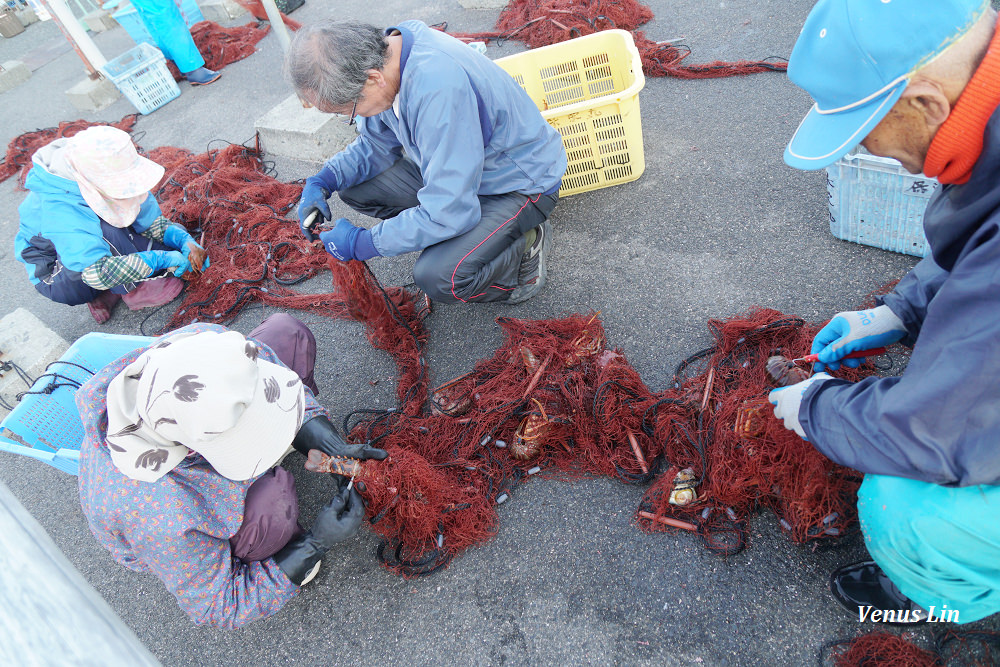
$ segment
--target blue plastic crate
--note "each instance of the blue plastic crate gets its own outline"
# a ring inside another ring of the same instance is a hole
[[[837,238],[920,257],[926,256],[929,251],[923,229],[923,215],[930,198],[939,187],[938,180],[922,175],[914,175],[905,170],[897,160],[852,152],[827,168],[830,222],[831,233]]]
[[[125,4],[124,8],[112,13],[112,17],[124,28],[136,43],[147,43],[157,46],[155,42],[142,20],[137,10],[130,4]],[[195,0],[174,0],[180,10],[187,26],[190,27],[199,22],[205,20],[202,11]]]
[[[95,372],[137,348],[147,345],[154,339],[149,337],[91,333],[79,339],[35,381],[29,391],[50,393],[25,394],[14,410],[0,423],[0,450],[37,459],[70,474],[78,474],[79,451],[84,434],[75,400],[77,387],[91,378]]]
[[[148,114],[180,95],[180,90],[166,65],[165,57],[156,47],[146,43],[141,43],[120,56],[106,63],[101,70],[143,115]]]

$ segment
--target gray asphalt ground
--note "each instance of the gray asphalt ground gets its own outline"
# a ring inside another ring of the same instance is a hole
[[[770,513],[753,519],[750,548],[726,560],[710,553],[691,535],[646,535],[631,520],[644,489],[604,478],[573,483],[536,479],[520,487],[500,510],[501,528],[495,539],[460,556],[445,570],[424,579],[404,580],[382,569],[374,556],[378,541],[370,531],[329,554],[320,575],[277,615],[234,632],[194,626],[157,579],[121,568],[92,537],[78,506],[76,479],[29,459],[0,453],[0,476],[143,643],[166,665],[357,664],[612,664],[813,665],[823,643],[882,628],[847,617],[827,593],[827,578],[835,567],[865,556],[859,539],[840,549],[816,551],[790,543]],[[782,164],[782,149],[811,103],[782,73],[713,80],[649,79],[640,96],[647,171],[637,182],[562,199],[554,214],[548,288],[523,305],[437,306],[429,320],[428,358],[437,383],[462,373],[501,344],[495,317],[547,318],[576,311],[600,310],[610,344],[622,349],[652,390],[664,389],[679,361],[711,343],[705,323],[763,305],[816,321],[861,305],[867,294],[904,275],[917,259],[835,239],[829,231],[825,174],[796,172]],[[268,34],[254,56],[226,67],[219,82],[200,89],[181,83],[181,97],[137,122],[135,138],[143,147],[178,146],[193,150],[252,139],[254,121],[292,93],[280,74],[281,46]],[[692,50],[691,62],[788,56],[812,3],[807,0],[652,0],[656,19],[644,27],[654,40],[682,37]],[[370,349],[359,325],[299,314],[321,341],[316,376],[335,422],[350,409],[393,405],[394,369],[387,356]],[[165,322],[169,311],[131,313],[121,306],[109,323],[97,327],[86,310],[53,304],[33,292],[11,250],[22,193],[12,179],[0,184],[0,314],[25,306],[69,342],[93,330],[120,333],[152,332]],[[63,93],[86,74],[71,50],[34,72],[29,82],[1,96],[0,146],[24,132],[79,118],[115,121],[135,110],[125,98],[98,113],[79,113]],[[388,25],[406,18],[448,23],[451,31],[489,30],[500,10],[465,10],[453,0],[340,3],[309,0],[293,16],[303,23],[330,15]],[[62,39],[52,22],[0,41],[0,63]],[[328,478],[303,472],[301,456],[292,460],[307,524],[331,490]],[[410,283],[413,256],[370,262],[385,284]],[[131,48],[129,36],[120,28],[93,36],[108,58]],[[288,181],[314,174],[318,165],[274,157],[277,178]],[[245,334],[272,311],[254,307],[233,325]],[[524,49],[518,42],[487,51],[494,58]],[[971,627],[1000,630],[995,616]],[[925,643],[931,634],[926,627],[908,636]]]

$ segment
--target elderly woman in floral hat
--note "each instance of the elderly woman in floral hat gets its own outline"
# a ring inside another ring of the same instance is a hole
[[[182,291],[184,283],[176,277],[188,278],[209,265],[205,251],[184,228],[162,217],[157,200],[149,193],[163,177],[165,168],[139,155],[127,132],[108,126],[95,126],[82,131],[72,137],[58,139],[36,151],[25,184],[30,193],[19,208],[20,226],[15,238],[15,255],[25,266],[31,283],[39,293],[54,301],[69,305],[87,304],[98,324],[107,321],[115,304],[122,299],[132,310],[169,303]]]
[[[315,398],[315,337],[303,323],[286,313],[274,313],[246,336],[215,324],[195,323],[167,334],[109,364],[81,387],[76,396],[85,436],[81,447],[79,481],[81,507],[96,538],[123,567],[158,576],[193,622],[231,629],[274,614],[316,575],[325,552],[355,535],[366,512],[359,492],[343,479],[306,531],[299,523],[299,502],[292,475],[279,464],[292,449],[307,455],[311,450],[354,459],[386,459],[387,452],[368,445],[345,443]]]

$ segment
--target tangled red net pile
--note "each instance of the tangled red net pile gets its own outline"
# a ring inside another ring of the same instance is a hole
[[[691,53],[687,47],[650,40],[637,28],[653,18],[653,11],[635,0],[512,0],[500,14],[494,31],[479,33],[456,33],[453,35],[466,41],[479,40],[483,41],[513,39],[520,40],[531,48],[552,44],[610,29],[620,29],[633,32],[633,39],[642,59],[644,73],[648,76],[669,76],[681,78],[716,78],[770,71],[783,71],[788,68],[786,62],[748,61],[725,62],[720,61],[698,64],[687,64],[683,62]]]
[[[536,472],[555,477],[613,476],[630,483],[655,481],[636,514],[640,527],[649,531],[685,529],[699,534],[709,548],[730,555],[747,545],[747,517],[762,508],[774,510],[792,541],[801,543],[840,536],[854,521],[859,474],[832,463],[775,419],[765,398],[774,385],[763,368],[768,357],[782,353],[790,357],[806,354],[817,327],[772,310],[756,310],[737,318],[709,322],[716,344],[680,365],[673,388],[656,393],[649,390],[621,351],[609,348],[596,313],[542,321],[497,319],[507,339],[491,358],[482,361],[468,374],[440,386],[431,397],[431,413],[423,413],[415,400],[398,411],[364,411],[357,422],[349,414],[343,425],[351,440],[375,444],[391,453],[387,461],[366,463],[360,476],[373,530],[387,539],[379,555],[389,568],[405,576],[428,574],[467,547],[488,540],[497,530],[496,506],[506,500],[518,483]],[[422,331],[416,312],[408,319],[396,313],[369,327],[397,331],[390,339],[411,339],[415,351],[422,344],[411,332]],[[338,269],[370,294],[358,289],[347,299],[367,303],[382,299],[376,286],[362,280],[367,270],[357,262]],[[846,370],[843,377],[856,380],[872,370]],[[400,396],[411,395],[400,383]]]
[[[332,317],[345,317],[347,313],[342,296],[332,293],[312,294],[296,291],[291,287],[315,275],[327,266],[327,254],[313,251],[313,245],[304,239],[295,223],[283,217],[297,201],[301,191],[301,185],[281,183],[266,172],[259,146],[233,144],[197,155],[182,149],[164,147],[149,151],[149,157],[165,167],[165,175],[155,193],[165,217],[183,225],[208,250],[211,264],[203,273],[188,283],[182,302],[169,321],[167,328],[174,328],[196,321],[228,323],[248,304],[257,302],[280,308],[304,310]]]
[[[835,651],[832,655],[833,663],[838,667],[939,667],[943,664],[935,653],[922,649],[898,636],[885,632],[873,632],[850,641],[833,644]],[[839,652],[835,649],[846,649]]]
[[[904,638],[887,632],[872,632],[853,639],[829,642],[819,651],[822,664],[829,662],[838,667],[991,667],[997,664],[1000,657],[1000,633],[986,630],[960,630],[946,628],[942,630],[932,630],[929,640],[933,648],[925,649]]]
[[[18,179],[19,185],[23,190],[25,176],[30,169],[32,156],[36,150],[61,137],[69,137],[89,127],[97,125],[110,125],[127,132],[131,132],[138,118],[138,114],[129,114],[116,123],[95,122],[83,120],[68,121],[60,123],[57,127],[41,129],[19,135],[10,141],[4,159],[0,164],[0,183],[21,171]]]
[[[269,18],[260,0],[236,0],[237,3],[251,13],[252,16],[260,21],[269,21]],[[302,24],[289,17],[283,12],[279,12],[283,22],[289,29],[294,31],[299,29]]]
[[[225,28],[214,22],[202,21],[191,26],[190,31],[196,46],[205,61],[205,67],[217,71],[232,63],[243,59],[253,54],[256,50],[256,45],[269,31],[270,25],[249,23],[245,25]],[[167,66],[175,80],[181,80],[183,77],[173,61],[167,59]]]

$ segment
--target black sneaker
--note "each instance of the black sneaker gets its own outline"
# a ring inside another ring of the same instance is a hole
[[[868,621],[881,622],[887,625],[907,626],[925,623],[928,617],[927,612],[901,592],[875,562],[870,560],[859,562],[839,568],[831,574],[830,585],[832,596],[859,622]]]
[[[532,298],[544,287],[547,275],[546,256],[551,240],[550,224],[546,221],[534,228],[535,238],[527,248],[522,256],[518,276],[518,285],[511,293],[506,303],[517,304]]]

